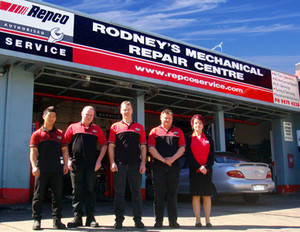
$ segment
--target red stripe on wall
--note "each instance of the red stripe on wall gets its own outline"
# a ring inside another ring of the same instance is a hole
[[[0,204],[12,204],[25,203],[29,201],[29,197],[30,191],[29,189],[18,189],[2,188],[4,189],[0,189],[1,195],[0,200]]]
[[[12,4],[7,2],[1,1],[0,4],[0,9],[3,10],[7,11],[8,9]]]
[[[279,195],[280,194],[291,193],[295,193],[299,190],[297,189],[300,189],[300,185],[279,185],[277,187]]]
[[[92,100],[79,98],[64,96],[55,95],[43,93],[34,92],[35,97],[36,96],[40,96],[52,98],[68,100],[73,101],[81,102],[85,102],[97,104],[102,104],[107,105],[118,106],[121,104],[117,103],[105,102],[96,100]],[[226,117],[225,121],[235,122],[237,123],[253,125],[257,125],[260,123],[257,123],[246,121],[231,119],[227,119]],[[173,114],[174,118],[187,118],[189,119],[193,116],[183,115]],[[160,115],[162,113],[160,112],[148,110],[145,110],[145,113],[154,114]],[[205,118],[210,118],[212,119],[213,117],[208,116]]]
[[[29,8],[24,6],[23,6],[22,10],[18,13],[24,15]]]
[[[146,189],[141,189],[141,194],[142,200],[146,200]]]
[[[8,11],[11,12],[13,12],[18,5],[17,4],[13,4],[9,9]]]
[[[22,6],[20,5],[19,5],[15,8],[14,13],[18,13],[18,12]]]

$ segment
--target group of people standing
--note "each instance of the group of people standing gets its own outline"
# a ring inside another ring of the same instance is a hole
[[[56,111],[53,106],[46,108],[43,113],[44,125],[32,134],[30,145],[30,158],[32,169],[32,173],[35,177],[34,196],[32,202],[32,209],[34,222],[33,229],[37,230],[41,229],[42,203],[47,186],[52,190],[52,205],[53,227],[59,229],[65,229],[66,225],[61,222],[62,200],[62,178],[70,169],[73,192],[72,202],[74,217],[72,221],[67,224],[68,229],[83,226],[83,215],[87,216],[85,226],[100,227],[95,218],[96,192],[95,194],[96,172],[101,166],[101,162],[108,149],[110,164],[110,169],[113,174],[114,188],[114,199],[115,229],[123,229],[125,207],[125,191],[127,181],[130,187],[134,222],[136,228],[145,228],[142,219],[142,208],[141,185],[142,175],[146,170],[147,145],[149,153],[153,156],[152,171],[152,177],[154,193],[154,200],[155,228],[163,228],[165,196],[167,200],[167,206],[169,226],[175,228],[180,228],[177,219],[177,193],[180,169],[178,160],[185,152],[189,161],[190,167],[190,192],[193,197],[192,204],[196,219],[195,227],[201,227],[200,212],[200,201],[202,196],[206,223],[206,227],[212,227],[210,220],[212,185],[212,169],[214,157],[214,147],[212,139],[203,132],[204,124],[204,118],[200,115],[194,115],[191,120],[193,133],[186,141],[183,133],[180,128],[173,126],[173,113],[170,109],[166,109],[161,112],[160,118],[161,124],[150,131],[147,143],[144,127],[132,119],[133,109],[131,102],[125,101],[121,103],[120,110],[122,120],[113,124],[110,129],[108,144],[100,127],[92,123],[95,111],[92,106],[85,106],[81,113],[81,121],[70,125],[64,133],[54,127],[56,116]],[[100,153],[97,152],[97,143],[101,146]],[[64,164],[62,167],[60,159],[62,153]]]

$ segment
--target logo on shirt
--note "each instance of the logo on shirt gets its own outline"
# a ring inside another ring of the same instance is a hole
[[[135,128],[135,130],[139,132],[140,130],[140,128]]]
[[[176,135],[178,135],[178,132],[176,131],[173,133]]]
[[[57,139],[61,140],[62,138],[62,136],[57,136]]]
[[[208,139],[207,141],[206,139],[205,143],[209,143]]]
[[[96,134],[97,132],[97,130],[93,130],[92,132]]]

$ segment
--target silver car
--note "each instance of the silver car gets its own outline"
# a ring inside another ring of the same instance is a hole
[[[222,196],[241,195],[246,202],[253,203],[258,201],[261,193],[268,193],[273,191],[275,186],[274,182],[272,180],[271,170],[266,163],[250,162],[234,153],[224,152],[215,152],[215,162],[213,168],[213,201],[215,201]],[[189,194],[189,171],[188,164],[184,158],[181,158],[182,168],[180,175],[179,194]]]

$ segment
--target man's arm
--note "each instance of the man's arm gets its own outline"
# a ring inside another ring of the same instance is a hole
[[[40,175],[40,171],[38,167],[36,165],[38,157],[38,148],[36,147],[30,147],[30,161],[32,169],[32,172],[33,176],[38,176]]]
[[[68,167],[70,159],[69,156],[68,146],[67,145],[61,148],[62,152],[62,153],[64,164],[63,169],[63,173],[66,174],[68,173]]]
[[[143,144],[140,146],[141,154],[141,158],[140,173],[143,174],[146,170],[146,160],[147,148],[145,144]]]
[[[102,146],[100,152],[100,153],[96,162],[95,167],[95,171],[99,170],[101,168],[101,164],[102,160],[104,157],[106,153],[107,149],[107,144],[106,144]]]
[[[159,154],[157,150],[154,146],[149,146],[148,148],[150,153],[151,153],[152,156],[158,160],[159,160],[164,163],[166,162],[166,159]]]
[[[115,159],[115,144],[113,143],[109,143],[108,148],[109,157],[110,161],[110,166],[111,164],[110,168],[112,172],[114,172],[118,171],[117,165],[116,165],[115,161],[114,157]]]
[[[172,163],[176,161],[176,160],[182,156],[185,151],[185,147],[183,146],[179,148],[175,154],[171,157],[166,158],[166,164],[169,164],[167,165],[172,166]]]

